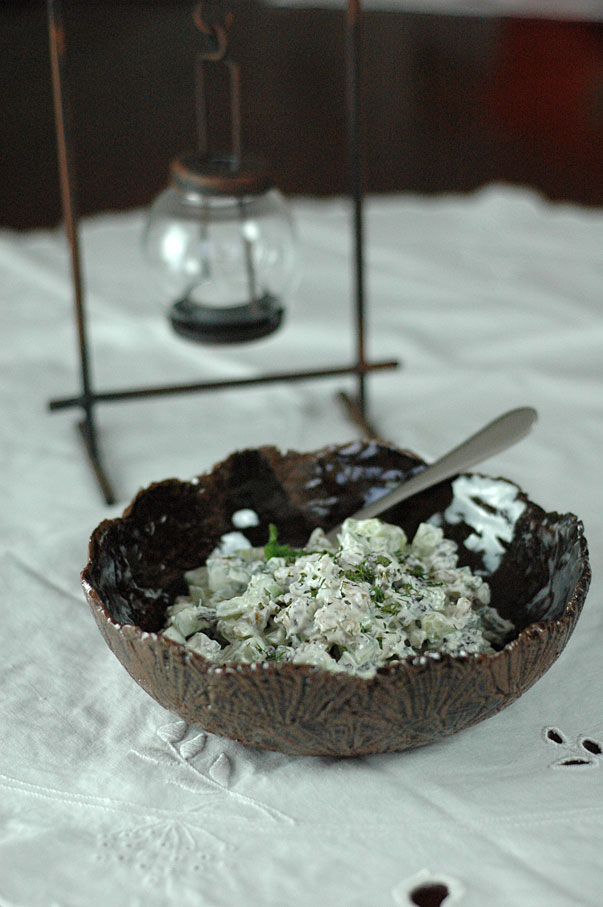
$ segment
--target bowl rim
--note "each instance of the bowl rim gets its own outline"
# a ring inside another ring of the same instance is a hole
[[[285,675],[289,673],[300,675],[324,676],[346,682],[374,683],[394,675],[408,673],[437,664],[463,665],[470,664],[493,664],[508,657],[519,647],[545,633],[563,630],[578,619],[585,601],[592,577],[588,546],[582,521],[572,512],[545,511],[532,501],[517,483],[503,476],[493,476],[478,472],[461,472],[458,476],[473,476],[504,482],[515,487],[525,503],[539,508],[544,516],[555,522],[568,519],[575,523],[579,550],[580,572],[561,616],[557,618],[542,618],[528,624],[499,650],[493,653],[454,653],[428,652],[411,656],[378,668],[374,675],[366,676],[344,671],[332,671],[317,665],[267,662],[216,664],[187,646],[163,636],[157,631],[148,631],[133,623],[120,623],[110,615],[90,577],[95,546],[99,537],[110,527],[121,522],[130,516],[140,498],[157,488],[172,485],[195,486],[221,469],[233,453],[206,471],[189,479],[169,478],[153,482],[139,490],[120,515],[101,521],[91,533],[88,544],[88,560],[80,574],[81,582],[86,597],[97,613],[115,632],[140,641],[156,641],[161,646],[175,647],[172,651],[184,656],[186,661],[195,663],[201,672],[214,676],[225,674],[256,674],[260,671],[270,674]],[[242,449],[237,454],[252,451],[272,451],[283,457],[288,454],[317,455],[349,447],[350,442],[325,446],[315,451],[283,451],[273,446],[265,446]],[[382,447],[410,456],[420,464],[425,462],[414,452],[385,441],[370,439]]]

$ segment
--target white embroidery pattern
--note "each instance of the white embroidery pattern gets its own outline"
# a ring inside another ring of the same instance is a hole
[[[223,752],[216,754],[209,752],[207,734],[189,728],[185,721],[179,719],[158,728],[157,735],[163,743],[162,747],[149,747],[143,750],[130,750],[132,754],[145,761],[171,768],[171,773],[166,780],[189,792],[209,796],[225,792],[242,806],[251,808],[261,812],[264,817],[274,821],[281,821],[291,825],[296,824],[292,818],[276,808],[267,806],[256,799],[231,788],[233,769],[231,758]],[[207,754],[207,767],[206,772],[193,762],[202,753]],[[212,742],[219,739],[211,737]]]
[[[98,837],[97,861],[104,862],[110,861],[127,862],[131,868],[137,870],[146,884],[153,885],[159,883],[161,879],[175,871],[180,875],[187,871],[200,872],[211,860],[212,872],[223,865],[223,857],[230,846],[201,825],[194,822],[194,815],[183,818],[166,817],[148,820],[114,832],[106,832]]]
[[[156,732],[160,744],[128,751],[136,758],[161,767],[159,783],[170,782],[193,796],[187,798],[186,809],[167,809],[104,796],[77,793],[44,787],[1,775],[0,782],[9,790],[29,795],[35,801],[51,800],[63,804],[66,810],[93,809],[99,819],[81,827],[65,816],[66,826],[89,841],[88,852],[95,862],[123,866],[124,871],[134,873],[141,890],[171,883],[174,878],[189,879],[197,891],[210,866],[212,878],[219,871],[229,873],[227,857],[237,845],[212,830],[212,816],[229,814],[230,822],[250,821],[292,826],[297,824],[292,817],[236,789],[233,785],[240,781],[233,757],[222,750],[223,740],[191,728],[181,719],[161,725]],[[9,814],[2,830],[12,839],[39,836],[43,821],[29,824],[23,816],[17,818]],[[49,825],[48,832],[56,832],[55,824]]]

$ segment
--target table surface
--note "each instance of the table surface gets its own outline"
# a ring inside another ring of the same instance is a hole
[[[2,607],[0,795],[0,906],[7,907],[253,906],[401,907],[422,879],[448,885],[446,907],[601,905],[603,787],[603,656],[601,451],[603,443],[603,212],[548,203],[527,190],[492,186],[466,197],[370,199],[367,206],[369,280],[368,344],[371,357],[401,358],[400,370],[370,376],[371,415],[383,436],[432,459],[502,411],[525,404],[538,408],[539,424],[529,437],[483,467],[518,482],[546,509],[579,514],[590,545],[594,578],[584,611],[570,643],[550,671],[516,703],[493,718],[442,742],[405,753],[348,760],[294,757],[250,749],[187,726],[148,697],[109,652],[88,610],[78,581],[91,531],[103,518],[118,514],[141,485],[170,476],[189,477],[206,470],[233,450],[266,443],[305,451],[357,436],[336,399],[339,389],[354,389],[350,378],[106,405],[98,415],[106,467],[118,491],[119,505],[104,505],[79,444],[73,411],[48,413],[48,399],[77,393],[77,360],[65,239],[61,230],[0,234],[1,290],[0,540]],[[94,379],[99,389],[249,376],[265,371],[348,363],[353,355],[349,209],[345,200],[295,204],[304,271],[281,332],[248,346],[201,348],[171,334],[157,287],[141,262],[142,212],[101,215],[83,224],[83,244]]]

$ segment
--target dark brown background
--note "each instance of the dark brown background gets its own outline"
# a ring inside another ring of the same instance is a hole
[[[603,28],[600,24],[521,19],[486,19],[376,12],[364,16],[364,84],[366,188],[372,191],[467,191],[493,180],[532,185],[549,197],[597,205],[603,204]],[[82,213],[147,204],[165,183],[169,159],[194,144],[193,59],[200,40],[191,18],[192,2],[134,2],[64,0]],[[239,2],[231,38],[232,51],[242,64],[244,81],[244,137],[246,145],[269,156],[274,163],[277,183],[288,193],[330,194],[345,191],[344,12],[332,11],[274,9]],[[5,2],[0,6],[0,94],[2,98],[0,224],[23,228],[53,224],[61,219],[44,0]]]

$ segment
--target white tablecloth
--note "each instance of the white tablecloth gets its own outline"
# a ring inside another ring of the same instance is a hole
[[[3,907],[239,907],[400,907],[423,878],[443,882],[451,892],[445,907],[569,907],[602,905],[603,741],[602,475],[603,425],[603,212],[546,203],[531,192],[493,186],[469,197],[381,199],[368,204],[369,350],[372,357],[401,357],[403,369],[370,377],[371,414],[385,437],[433,458],[502,411],[520,405],[535,405],[541,420],[528,439],[482,468],[517,481],[545,508],[578,513],[584,522],[592,554],[594,580],[578,628],[557,663],[528,693],[501,714],[440,743],[405,753],[352,760],[294,757],[249,749],[186,726],[144,694],[107,649],[88,610],[78,583],[90,532],[101,519],[118,513],[141,485],[169,476],[192,477],[236,449],[266,443],[307,450],[356,436],[335,399],[348,378],[117,404],[99,408],[102,447],[121,505],[104,505],[79,445],[73,411],[49,414],[48,398],[74,394],[78,388],[66,247],[61,231],[0,234],[1,303],[0,542],[1,546],[0,903]],[[296,204],[304,272],[284,328],[271,338],[244,347],[200,348],[172,335],[160,309],[157,288],[143,269],[138,246],[142,214],[103,215],[85,223],[83,238],[95,382],[102,389],[250,375],[260,372],[351,361],[349,222],[346,202]]]
[[[603,5],[601,0],[362,0],[362,7],[366,10],[382,10],[412,13],[490,17],[502,17],[506,16],[599,21],[603,20]],[[345,0],[270,0],[270,5],[297,8],[345,8]]]

